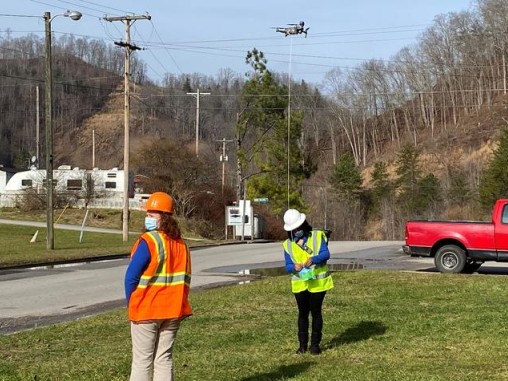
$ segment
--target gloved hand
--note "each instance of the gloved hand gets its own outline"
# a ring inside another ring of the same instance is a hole
[[[299,275],[300,279],[305,280],[310,280],[315,278],[313,269],[305,267],[299,271]]]

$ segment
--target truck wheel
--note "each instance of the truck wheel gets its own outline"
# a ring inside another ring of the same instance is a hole
[[[464,250],[458,246],[454,245],[445,245],[438,250],[435,256],[434,260],[436,268],[442,273],[460,273],[464,270],[466,263],[466,255]]]

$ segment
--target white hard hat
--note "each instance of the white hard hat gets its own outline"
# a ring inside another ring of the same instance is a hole
[[[306,215],[304,213],[300,213],[298,210],[294,209],[289,209],[285,212],[284,217],[284,230],[289,231],[291,231],[301,226],[306,219]]]

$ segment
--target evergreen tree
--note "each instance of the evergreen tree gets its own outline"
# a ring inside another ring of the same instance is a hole
[[[16,153],[13,164],[13,165],[15,169],[24,171],[29,169],[31,161],[30,160],[30,156],[29,152],[23,149],[20,150],[20,151]]]
[[[187,76],[183,85],[182,90],[187,93],[192,93],[193,91],[190,82],[190,78]]]
[[[414,203],[413,207],[415,212],[419,214],[436,211],[439,204],[442,200],[441,187],[439,179],[433,174],[429,173],[419,180],[418,187],[417,197],[414,198]]]
[[[392,191],[392,185],[389,179],[386,163],[382,162],[376,162],[373,167],[372,178],[373,189],[372,190],[373,196],[375,201],[378,201],[383,198],[389,195]]]
[[[285,112],[288,106],[288,90],[286,86],[279,85],[267,68],[263,53],[254,48],[246,57],[246,63],[252,67],[253,71],[244,87],[241,98],[243,110],[239,116],[237,127],[237,147],[240,177],[248,180],[247,194],[251,197],[269,197],[272,211],[277,214],[287,208],[288,204],[293,208],[303,209],[303,198],[300,187],[306,172],[301,169],[302,153],[297,141],[301,134],[303,115],[299,113],[292,113],[288,140],[288,120]],[[289,152],[289,169],[287,153]],[[289,185],[288,189],[288,170],[289,172]]]
[[[393,185],[389,178],[387,167],[386,163],[382,162],[376,162],[373,167],[372,178],[372,188],[371,192],[372,208],[373,212],[377,214],[379,212],[380,206],[383,200],[391,198],[393,195]]]
[[[339,195],[343,199],[349,200],[358,198],[359,195],[362,188],[362,178],[361,173],[355,162],[353,155],[350,153],[346,153],[340,157],[333,171],[330,179],[330,183],[335,190]]]
[[[500,198],[508,198],[508,129],[504,129],[502,133],[499,144],[493,155],[488,167],[483,176],[480,183],[479,193],[481,202],[484,207],[489,208],[493,205],[496,200]]]
[[[462,205],[472,200],[473,196],[470,188],[466,180],[466,177],[463,171],[457,170],[451,170],[449,176],[450,185],[447,194],[447,198],[451,204]]]
[[[405,211],[410,213],[414,212],[415,206],[417,202],[416,199],[418,195],[418,183],[421,176],[421,172],[418,161],[419,156],[419,152],[414,146],[407,144],[402,149],[397,159],[396,164],[397,183],[398,191],[398,202]]]
[[[434,213],[442,199],[441,185],[439,179],[432,173],[423,175],[419,165],[419,151],[411,145],[404,146],[397,159],[397,167],[396,172],[398,176],[397,182],[398,188],[398,202],[404,211],[410,215],[422,215],[426,213]]]

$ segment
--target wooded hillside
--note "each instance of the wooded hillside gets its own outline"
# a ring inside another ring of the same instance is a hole
[[[302,196],[303,206],[316,226],[326,226],[335,231],[338,239],[374,238],[379,239],[401,238],[405,219],[417,217],[477,217],[486,211],[479,206],[482,178],[508,120],[507,70],[508,36],[508,3],[503,0],[478,0],[473,11],[438,15],[416,44],[401,50],[388,61],[370,60],[351,70],[333,69],[319,88],[307,83],[288,83],[287,73],[270,73],[270,57],[266,57],[266,68],[262,70],[247,61],[252,67],[251,75],[246,76],[224,69],[212,77],[197,74],[177,75],[167,74],[164,83],[155,85],[146,76],[143,63],[134,57],[131,123],[131,150],[138,155],[133,169],[146,168],[142,155],[156,141],[163,140],[184,150],[192,158],[195,138],[196,97],[187,94],[199,91],[211,93],[201,98],[199,141],[199,160],[207,169],[205,178],[181,181],[188,187],[196,183],[201,193],[212,185],[228,189],[226,204],[242,193],[243,179],[247,184],[246,194],[251,198],[264,197],[275,200],[286,189],[292,188]],[[91,168],[92,134],[95,135],[96,167],[123,167],[123,56],[121,51],[100,42],[69,38],[56,41],[54,60],[55,165],[67,164]],[[43,43],[36,36],[0,41],[0,114],[0,163],[20,169],[26,168],[30,157],[35,154],[36,90],[39,86],[40,111],[44,109]],[[257,174],[281,169],[285,157],[277,157],[277,152],[287,152],[288,141],[297,151],[298,166],[305,174],[301,180],[278,175],[275,188]],[[272,112],[261,97],[287,97],[283,114]],[[250,151],[239,145],[239,133],[246,128],[260,130],[251,139]],[[280,220],[281,205],[258,205],[259,211]],[[298,133],[296,141],[282,134],[284,123]],[[219,160],[224,148],[229,160],[223,165]],[[39,111],[41,137],[44,132],[43,112]],[[265,139],[262,148],[254,144],[258,139]],[[468,196],[455,201],[455,192]],[[44,143],[41,138],[40,150],[43,163]],[[223,146],[221,139],[232,140]],[[287,113],[290,103],[291,119]]]

